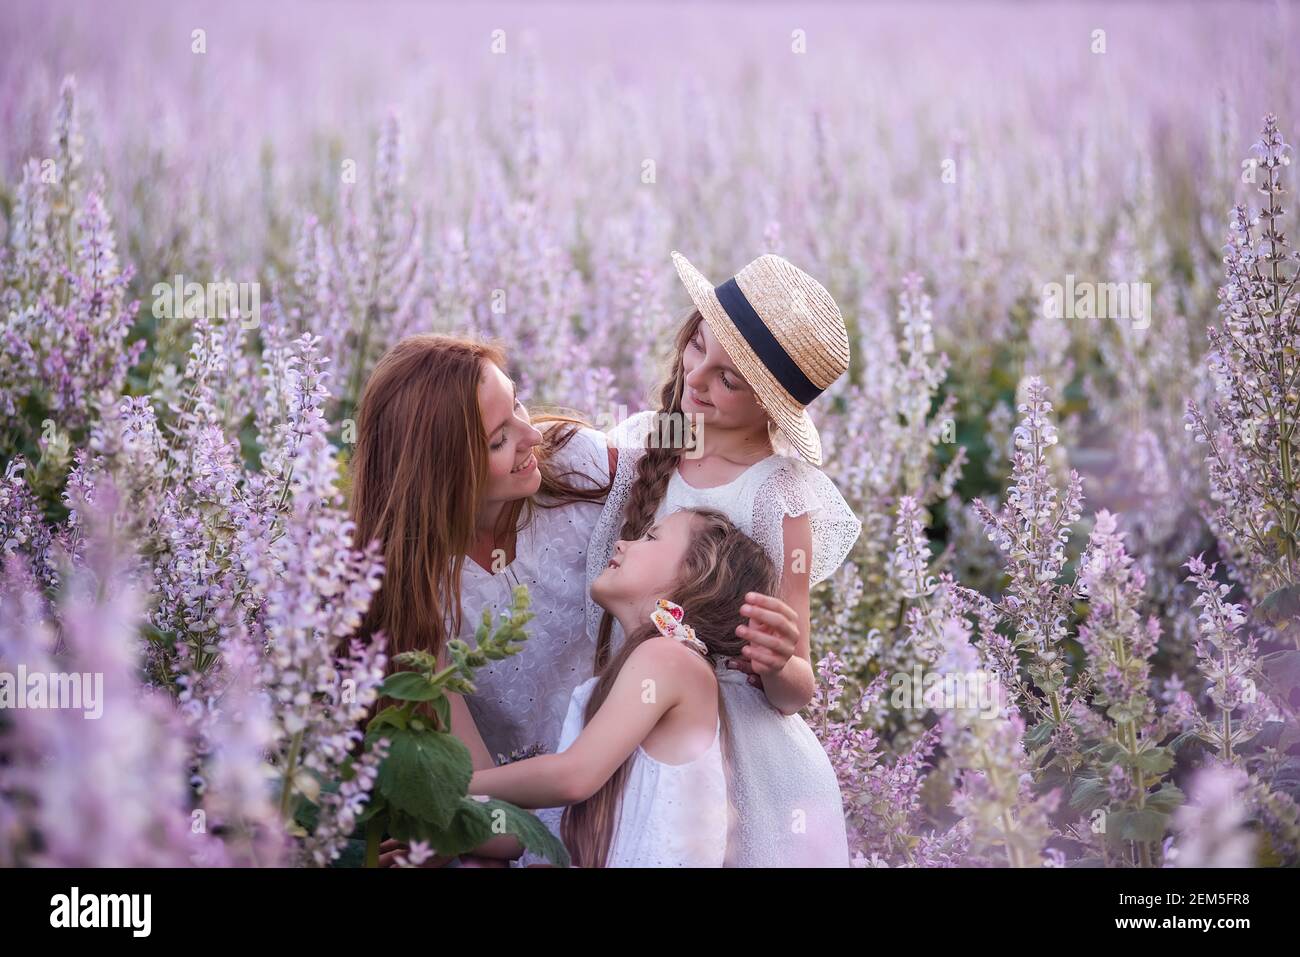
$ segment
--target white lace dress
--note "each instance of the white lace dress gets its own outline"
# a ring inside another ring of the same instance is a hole
[[[490,753],[501,764],[517,751],[532,748],[552,753],[556,750],[573,689],[593,674],[594,642],[584,631],[581,614],[586,598],[586,556],[590,535],[601,512],[601,503],[576,502],[549,509],[536,509],[532,521],[519,533],[514,560],[495,575],[467,558],[461,577],[462,622],[459,637],[473,647],[483,608],[491,609],[493,617],[509,608],[514,587],[521,583],[528,586],[534,618],[526,625],[529,637],[519,654],[492,663],[474,673],[477,693],[466,697],[467,706]],[[559,471],[577,470],[566,480],[578,486],[587,478],[593,487],[605,485],[610,475],[605,433],[582,427],[555,456]],[[560,808],[536,812],[558,838]],[[539,860],[526,854],[520,864]]]
[[[728,866],[751,867],[809,866],[838,867],[850,865],[839,783],[825,751],[802,717],[783,715],[769,703],[762,689],[748,685],[746,673],[729,669],[720,661],[717,667],[729,737],[730,795],[735,814],[726,857]],[[722,512],[763,547],[779,570],[784,566],[783,517],[809,514],[813,549],[809,564],[811,585],[825,579],[844,561],[862,526],[832,482],[818,469],[793,456],[777,453],[751,466],[734,481],[718,487],[697,490],[674,472],[655,520],[686,507],[709,507]],[[624,507],[654,414],[648,410],[632,416],[609,433],[609,443],[620,450],[614,484],[594,530],[588,551],[587,572],[589,584],[606,566],[624,519]],[[587,598],[588,634],[594,645],[602,610]],[[611,652],[616,651],[624,636],[615,621]]]
[[[612,867],[723,867],[727,844],[728,794],[718,731],[709,748],[690,762],[669,765],[652,758],[640,745],[635,751],[625,784],[607,866]],[[584,726],[583,714],[598,678],[592,677],[574,690],[558,748],[565,751],[578,737]]]

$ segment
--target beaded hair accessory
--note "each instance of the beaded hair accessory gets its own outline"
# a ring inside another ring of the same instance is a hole
[[[687,643],[704,655],[708,654],[708,647],[697,638],[693,628],[684,622],[684,612],[682,607],[666,599],[661,598],[656,600],[656,608],[649,618],[662,635]]]

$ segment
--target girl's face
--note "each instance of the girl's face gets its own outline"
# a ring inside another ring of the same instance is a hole
[[[488,471],[486,497],[487,502],[513,501],[533,495],[540,487],[541,477],[534,449],[542,440],[542,434],[531,425],[529,413],[522,403],[518,401],[514,384],[495,363],[485,362],[478,389],[478,398],[482,420],[487,431],[488,453]]]
[[[668,591],[675,580],[689,548],[693,515],[687,511],[677,511],[648,529],[642,537],[634,541],[617,541],[609,564],[593,582],[591,588],[592,598],[605,609],[615,613],[622,609],[630,609],[636,615],[649,615],[657,598],[668,597]]]
[[[730,358],[705,321],[701,319],[682,356],[685,385],[681,402],[683,413],[699,415],[702,422],[724,428],[754,428],[765,424],[768,417],[757,401],[753,390],[737,371]]]

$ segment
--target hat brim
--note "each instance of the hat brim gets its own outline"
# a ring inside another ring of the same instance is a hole
[[[711,330],[748,384],[752,387],[769,417],[802,458],[814,465],[822,465],[822,443],[817,429],[805,408],[790,397],[755,353],[723,308],[716,295],[714,285],[680,253],[672,251],[672,261],[688,293]]]

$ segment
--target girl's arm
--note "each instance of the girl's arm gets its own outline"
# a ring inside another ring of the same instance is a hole
[[[574,804],[587,800],[615,773],[655,727],[664,714],[681,701],[691,662],[686,656],[696,654],[669,638],[648,638],[628,656],[605,701],[569,748],[556,754],[549,754],[475,772],[470,783],[470,794],[485,794],[525,808],[540,808]]]
[[[742,651],[751,672],[759,677],[763,689],[772,705],[786,715],[796,714],[811,701],[817,688],[810,658],[810,570],[812,555],[811,526],[807,513],[797,516],[785,515],[783,522],[783,543],[785,555],[779,596],[756,596],[741,613],[750,618],[749,626],[741,625],[736,632],[748,642]]]

